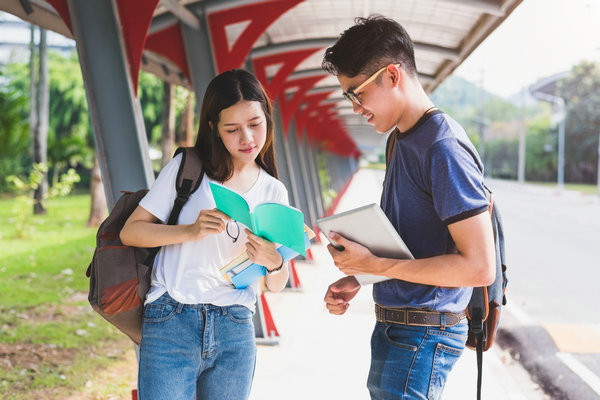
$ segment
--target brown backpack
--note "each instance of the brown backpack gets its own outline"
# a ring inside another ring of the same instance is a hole
[[[86,274],[91,279],[88,299],[93,309],[104,318],[132,339],[136,344],[140,343],[141,337],[144,301],[150,286],[151,273],[154,259],[160,248],[147,248],[127,246],[120,241],[119,234],[125,223],[148,191],[144,189],[136,192],[126,192],[121,196],[108,216],[98,229],[96,241],[96,248]],[[169,225],[177,224],[178,217],[183,206],[200,185],[204,174],[200,160],[196,150],[191,148],[178,148],[175,155],[182,153],[182,160],[178,171],[176,183],[177,196],[168,220]]]

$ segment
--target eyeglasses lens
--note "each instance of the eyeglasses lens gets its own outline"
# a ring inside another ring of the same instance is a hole
[[[232,240],[234,244],[237,241],[239,237],[240,231],[239,224],[238,226],[237,221],[231,220],[227,222],[226,229],[226,233]]]

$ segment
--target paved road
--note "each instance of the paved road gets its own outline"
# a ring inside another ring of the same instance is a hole
[[[504,219],[509,271],[507,318],[503,319],[501,344],[511,348],[525,366],[554,398],[567,399],[600,399],[600,309],[598,291],[600,280],[600,201],[594,196],[510,182],[492,180],[488,183],[494,193]]]

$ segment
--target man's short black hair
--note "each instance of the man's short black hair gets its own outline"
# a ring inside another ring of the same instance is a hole
[[[417,75],[414,53],[413,43],[407,32],[398,22],[380,15],[372,15],[367,18],[360,17],[355,19],[355,25],[344,31],[336,43],[326,50],[322,64],[324,70],[334,75],[342,75],[353,77],[359,74],[371,75],[381,68],[389,64],[400,64],[404,71],[413,76]]]

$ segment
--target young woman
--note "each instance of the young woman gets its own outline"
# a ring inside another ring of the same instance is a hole
[[[162,171],[148,193],[126,223],[121,233],[121,240],[128,245],[153,247],[162,246],[154,265],[151,288],[145,302],[143,331],[139,359],[138,389],[141,400],[174,399],[244,399],[249,396],[255,363],[255,333],[252,319],[258,286],[257,282],[244,289],[235,289],[219,270],[246,250],[252,261],[267,267],[266,285],[269,290],[280,291],[288,281],[288,271],[274,244],[255,235],[217,209],[208,182],[217,182],[242,194],[251,206],[266,200],[288,203],[287,190],[278,180],[274,152],[274,126],[268,97],[256,78],[244,69],[220,73],[207,87],[202,106],[196,148],[202,161],[205,175],[201,184],[182,209],[177,225],[156,224],[167,220],[176,195],[175,182],[181,156],[176,156]]]

